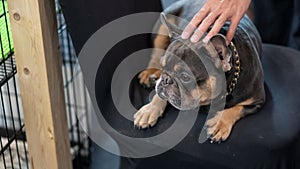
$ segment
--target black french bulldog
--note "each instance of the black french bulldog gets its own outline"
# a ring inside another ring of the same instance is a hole
[[[188,23],[174,17],[166,17],[173,15],[189,21],[202,6],[205,1],[201,0],[182,0],[175,3],[165,10],[161,15],[161,22],[158,22],[158,33],[154,40],[154,48],[166,49],[166,52],[158,51],[153,51],[152,56],[147,69],[139,74],[140,83],[150,87],[152,84],[153,77],[157,77],[156,86],[156,94],[150,103],[143,106],[134,116],[134,125],[143,128],[155,125],[158,119],[163,113],[168,102],[176,108],[182,110],[193,109],[200,106],[210,104],[212,100],[218,99],[220,100],[225,99],[225,109],[218,110],[215,115],[206,121],[207,133],[213,141],[223,141],[227,139],[234,124],[241,118],[249,114],[256,112],[262,107],[265,101],[264,80],[262,66],[260,61],[261,51],[261,39],[255,27],[248,17],[244,16],[239,24],[232,42],[227,47],[226,42],[225,35],[229,27],[229,23],[225,23],[221,31],[207,43],[201,41],[197,43],[191,43],[189,39],[185,40],[179,38],[182,32],[180,28],[183,28]],[[222,88],[222,81],[224,82],[226,88]]]

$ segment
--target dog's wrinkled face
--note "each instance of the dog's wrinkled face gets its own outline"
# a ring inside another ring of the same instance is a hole
[[[166,100],[178,109],[183,110],[191,109],[196,108],[201,105],[205,105],[210,103],[211,99],[215,98],[221,91],[217,88],[221,88],[218,84],[219,73],[223,73],[220,67],[217,67],[215,63],[211,57],[212,54],[210,50],[208,45],[191,44],[182,40],[176,40],[170,44],[165,54],[161,60],[161,66],[163,71],[160,78],[157,83],[156,88],[156,92],[162,99]],[[192,50],[191,45],[201,46],[193,49]],[[208,72],[215,72],[209,75]],[[197,50],[197,53],[194,51]],[[210,71],[206,70],[210,69]]]
[[[211,99],[213,99],[222,94],[222,92],[226,91],[224,72],[229,71],[231,68],[230,60],[231,56],[231,52],[226,44],[226,40],[225,36],[218,34],[211,38],[211,40],[207,43],[203,43],[201,40],[197,43],[192,43],[188,40],[182,40],[180,36],[182,32],[174,23],[170,22],[177,19],[168,18],[163,12],[161,15],[161,21],[166,27],[172,42],[168,47],[165,54],[161,60],[162,74],[156,85],[156,92],[158,96],[172,104],[175,107],[181,110],[185,110],[197,108],[201,105],[205,105],[210,104]]]

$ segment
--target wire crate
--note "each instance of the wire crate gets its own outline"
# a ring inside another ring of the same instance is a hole
[[[25,126],[23,118],[23,113],[21,103],[20,92],[18,87],[17,72],[14,56],[14,50],[10,28],[8,8],[6,0],[1,0],[0,5],[0,79],[0,169],[7,169],[11,168],[16,169],[30,169],[29,162],[27,145],[25,133]],[[88,109],[87,97],[81,71],[78,68],[78,71],[74,72],[77,64],[77,58],[73,48],[72,42],[68,33],[65,22],[58,4],[56,3],[57,7],[56,7],[58,26],[58,32],[60,43],[60,47],[63,64],[63,76],[65,93],[67,116],[68,120],[69,134],[71,148],[70,152],[72,156],[74,169],[79,168],[81,169],[88,168],[89,152],[89,140],[87,136],[80,126],[79,121],[84,121],[88,118],[86,116]],[[77,118],[76,114],[80,114],[81,116]]]
[[[86,128],[87,122],[88,101],[87,103],[88,98],[83,79],[83,75],[81,71],[77,61],[77,57],[73,46],[71,38],[67,30],[67,27],[60,7],[57,2],[56,7],[58,26],[58,32],[60,44],[60,49],[62,54],[62,58],[63,68],[62,68],[64,84],[67,109],[67,113],[69,130],[70,143],[72,151],[73,161],[73,168],[83,169],[88,167],[89,161],[89,151],[90,141],[88,137],[85,132],[80,125],[85,125],[84,128]],[[79,124],[79,120],[85,124]]]

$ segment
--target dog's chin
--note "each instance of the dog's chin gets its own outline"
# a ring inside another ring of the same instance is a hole
[[[179,110],[184,110],[182,111],[195,109],[199,108],[199,105],[194,103],[189,104],[185,104],[189,106],[186,106],[181,104],[181,101],[174,99],[168,99],[168,102],[174,107]]]
[[[187,103],[182,102],[182,99],[181,101],[180,97],[172,95],[171,96],[164,92],[161,92],[157,93],[160,99],[161,98],[163,100],[167,100],[172,106],[179,110],[190,110],[194,109],[199,108],[199,100],[196,100],[190,101]]]

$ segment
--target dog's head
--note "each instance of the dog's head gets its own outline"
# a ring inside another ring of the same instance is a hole
[[[224,93],[224,84],[226,84],[224,72],[231,68],[227,61],[225,65],[224,58],[230,61],[231,53],[226,44],[225,37],[222,35],[216,35],[206,44],[201,41],[197,43],[192,43],[188,40],[182,40],[180,37],[181,32],[178,27],[168,21],[165,15],[162,14],[161,20],[168,29],[172,42],[168,47],[165,54],[161,60],[162,74],[156,85],[156,92],[158,96],[172,104],[175,107],[181,110],[184,110],[196,108],[201,105],[205,105],[209,104],[211,100],[219,96]]]

